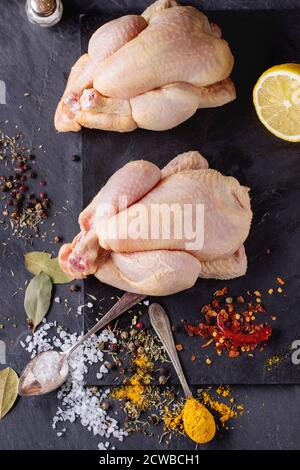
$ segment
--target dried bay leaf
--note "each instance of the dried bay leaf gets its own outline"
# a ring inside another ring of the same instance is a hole
[[[43,272],[33,278],[28,285],[26,290],[25,295],[24,305],[26,313],[33,330],[38,326],[48,312],[50,306],[52,287],[52,282],[50,277]]]
[[[14,370],[8,367],[0,371],[0,420],[7,414],[14,404],[16,399],[18,395],[18,386],[19,380],[18,376]]]
[[[33,252],[29,252],[25,254],[25,265],[28,271],[35,275],[37,275],[43,272],[49,276],[54,284],[62,284],[67,283],[73,280],[73,278],[62,271],[60,267],[58,262],[58,258],[53,259],[49,253],[35,251]]]

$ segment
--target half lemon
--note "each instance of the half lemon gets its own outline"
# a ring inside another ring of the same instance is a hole
[[[253,101],[259,119],[268,130],[279,138],[292,142],[300,142],[300,64],[295,64],[289,63],[271,67],[261,75],[256,84],[253,91]]]

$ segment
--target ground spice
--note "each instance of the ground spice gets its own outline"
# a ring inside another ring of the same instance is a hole
[[[279,365],[283,360],[284,358],[279,355],[275,355],[273,356],[272,356],[267,359],[265,364],[267,369],[270,370],[275,366]]]
[[[183,409],[184,403],[176,403],[176,404],[172,406],[172,409],[170,406],[166,406],[162,415],[163,423],[163,428],[165,432],[170,431],[177,433],[182,434],[184,433],[183,414]]]
[[[219,420],[223,426],[231,419],[237,417],[238,415],[243,413],[244,409],[243,405],[235,405],[234,407],[215,399],[210,395],[208,391],[202,391],[202,397],[203,403],[209,407],[212,410],[216,411],[219,415]],[[235,402],[232,396],[229,401],[232,405]]]
[[[112,395],[112,397],[118,400],[125,400],[128,402],[126,406],[129,411],[131,406],[132,405],[141,412],[149,406],[149,402],[147,398],[147,388],[145,384],[149,384],[152,378],[151,373],[153,369],[153,365],[146,355],[139,355],[137,358],[132,360],[133,364],[138,367],[136,371],[131,378],[127,379],[125,385],[116,388]]]
[[[289,347],[287,350],[283,350],[281,351],[277,354],[269,357],[266,361],[264,366],[267,371],[270,371],[280,365],[286,360],[290,360],[291,350]]]
[[[219,395],[220,395],[225,398],[230,396],[231,392],[230,388],[227,386],[220,386],[216,389],[216,393]]]
[[[192,397],[189,397],[186,401],[183,411],[183,415],[184,429],[187,435],[195,442],[201,444],[207,443],[213,439],[215,435],[216,431],[216,427],[214,419],[212,415],[205,406]]]

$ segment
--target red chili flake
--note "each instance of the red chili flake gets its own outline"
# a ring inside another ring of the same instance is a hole
[[[240,352],[236,350],[232,349],[230,349],[228,353],[228,356],[232,358],[234,358],[240,356]]]
[[[218,300],[214,299],[211,304],[213,308],[220,308],[220,302]]]
[[[285,281],[279,276],[276,277],[277,282],[281,285],[285,285]]]
[[[222,289],[217,290],[214,294],[214,296],[219,297],[221,297],[227,294],[228,293],[228,289],[227,287],[223,287]]]
[[[256,314],[267,312],[261,302],[262,300],[261,293],[255,290],[255,295],[259,301],[249,300],[245,305],[245,300],[243,296],[238,296],[235,302],[233,297],[227,297],[228,289],[226,288],[217,291],[218,295],[222,293],[223,299],[214,299],[208,304],[204,305],[201,311],[204,316],[205,320],[197,325],[184,324],[186,332],[190,335],[196,335],[202,337],[205,342],[201,347],[205,348],[213,343],[217,354],[220,355],[227,350],[229,357],[238,357],[242,352],[249,353],[267,341],[270,337],[272,333],[272,329],[269,325],[262,323],[258,323],[256,319]]]

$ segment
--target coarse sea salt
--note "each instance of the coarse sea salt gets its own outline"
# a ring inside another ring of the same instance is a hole
[[[47,351],[39,357],[34,365],[33,369],[33,373],[36,378],[40,384],[44,384],[54,379],[59,373],[61,366],[61,357],[58,352],[54,351]]]
[[[105,329],[98,336],[94,335],[87,340],[73,353],[69,359],[70,374],[67,382],[57,391],[58,407],[52,423],[52,428],[57,430],[57,436],[61,437],[67,430],[63,425],[67,422],[73,423],[76,419],[94,435],[106,440],[98,444],[98,450],[107,450],[109,446],[109,439],[114,438],[121,442],[127,434],[125,430],[119,427],[117,419],[111,416],[107,410],[102,409],[101,404],[109,395],[110,389],[103,389],[93,393],[91,389],[85,386],[84,377],[88,370],[89,365],[99,364],[99,371],[96,375],[102,375],[110,372],[105,365],[104,353],[98,347],[99,343],[115,342],[117,341],[113,333]],[[75,333],[70,333],[57,326],[56,322],[45,323],[32,335],[26,337],[25,342],[20,341],[21,346],[30,353],[31,358],[35,357],[37,353],[53,350],[59,339],[61,345],[55,347],[64,351],[74,344],[82,336]],[[43,377],[51,370],[46,366],[44,371],[39,371]]]

